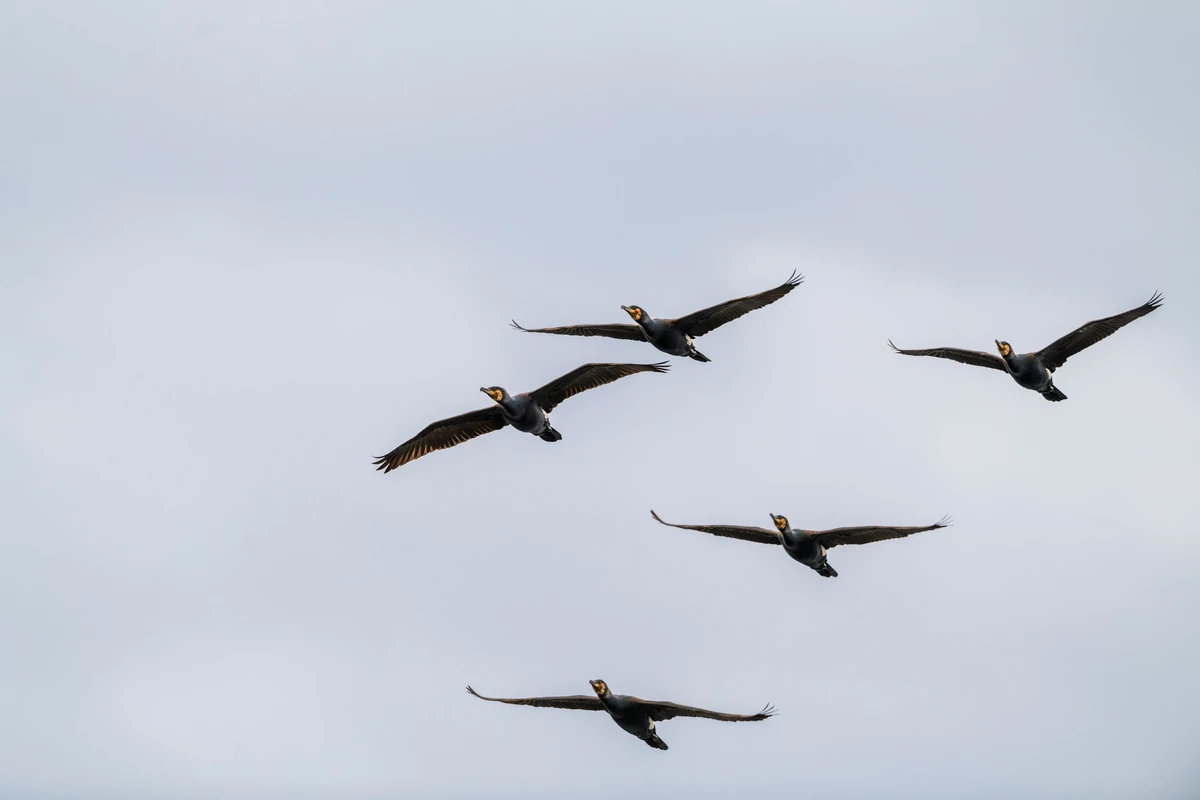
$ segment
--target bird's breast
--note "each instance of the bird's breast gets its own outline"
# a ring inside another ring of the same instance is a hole
[[[784,538],[784,548],[792,558],[803,563],[815,562],[821,559],[825,552],[824,547],[811,537],[803,534],[793,534]]]
[[[1048,386],[1052,378],[1051,374],[1037,358],[1026,356],[1014,357],[1010,363],[1010,371],[1014,380],[1023,387],[1036,390],[1040,390]]]
[[[523,432],[540,433],[546,424],[547,415],[533,398],[527,398],[522,402],[505,409],[505,414],[508,421],[514,428]]]

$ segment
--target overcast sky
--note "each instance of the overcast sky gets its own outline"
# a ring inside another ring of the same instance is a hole
[[[815,796],[836,798],[1195,797],[1200,790],[1200,534],[1197,529],[1200,243],[1200,11],[1194,3],[660,3],[5,2],[0,20],[0,795],[242,798]],[[796,268],[808,277],[793,294],[700,340],[711,365],[673,358],[669,375],[638,375],[567,401],[553,415],[564,441],[552,445],[507,429],[382,475],[370,462],[434,420],[488,404],[478,386],[529,390],[587,361],[656,361],[664,356],[640,342],[521,335],[507,326],[624,321],[621,303],[667,317],[780,284]],[[999,374],[944,361],[897,358],[885,345],[1039,348],[1087,320],[1136,307],[1158,289],[1167,303],[1058,371],[1068,401],[1051,405]],[[958,520],[953,528],[831,554],[841,578],[824,580],[777,549],[657,526],[651,507],[670,521],[770,525],[769,511],[807,528]],[[598,714],[483,704],[462,688],[503,696],[588,693],[592,677],[620,692],[750,714],[772,701],[782,714],[749,726],[679,718],[658,727],[671,751],[653,751]]]

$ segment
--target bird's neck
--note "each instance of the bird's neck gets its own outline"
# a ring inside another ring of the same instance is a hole
[[[794,529],[789,525],[785,529],[781,531],[781,535],[785,544],[792,546],[796,545],[804,538],[805,534]]]

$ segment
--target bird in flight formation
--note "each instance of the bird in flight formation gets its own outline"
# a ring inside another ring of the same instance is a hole
[[[651,510],[652,517],[662,525],[708,533],[713,535],[760,543],[781,545],[791,558],[811,568],[824,577],[837,577],[838,573],[828,563],[828,549],[839,545],[864,544],[905,537],[916,533],[948,527],[953,522],[948,516],[933,525],[916,527],[870,526],[845,527],[819,531],[815,530],[793,529],[785,516],[770,514],[776,530],[757,527],[725,525],[688,525],[668,523]]]
[[[591,363],[582,366],[531,392],[511,395],[502,387],[494,386],[479,389],[494,401],[495,405],[431,423],[416,435],[374,462],[378,470],[389,471],[436,450],[445,449],[509,425],[520,431],[535,435],[548,443],[562,440],[561,434],[550,425],[549,414],[561,402],[574,395],[640,372],[666,373],[669,367],[664,363],[644,364]]]
[[[757,294],[735,299],[674,319],[655,319],[639,306],[620,306],[637,324],[572,325],[559,327],[527,329],[512,320],[512,326],[520,331],[575,336],[595,336],[648,342],[661,351],[674,356],[688,357],[701,362],[712,360],[696,350],[693,340],[754,310],[762,308],[784,297],[803,281],[803,277],[793,272],[792,276],[780,286]]]
[[[770,704],[757,714],[743,715],[711,711],[706,709],[662,701],[647,701],[633,696],[613,694],[604,680],[590,680],[594,695],[518,698],[495,698],[483,696],[467,685],[468,693],[483,700],[518,705],[576,710],[606,711],[619,727],[659,750],[668,750],[667,744],[657,735],[655,723],[678,717],[693,717],[732,722],[748,722],[765,720],[777,713]]]
[[[914,356],[929,356],[948,359],[971,365],[1007,372],[1020,386],[1040,393],[1047,401],[1058,402],[1068,398],[1054,383],[1054,372],[1072,356],[1106,338],[1133,321],[1150,313],[1162,304],[1162,297],[1157,291],[1147,303],[1121,314],[1088,322],[1039,351],[1021,354],[1016,354],[1008,342],[995,340],[999,355],[984,352],[948,347],[924,349],[900,349],[889,340],[888,344],[899,354]]]
[[[511,395],[501,386],[480,388],[495,404],[433,423],[373,463],[385,473],[434,451],[449,448],[507,425],[551,443],[562,439],[562,435],[550,425],[549,414],[566,398],[640,372],[667,372],[666,361],[652,364],[592,363],[584,365],[531,392]],[[636,324],[577,325],[549,328],[525,329],[514,321],[512,325],[521,331],[576,336],[597,336],[648,342],[666,354],[707,362],[711,360],[695,349],[694,340],[743,315],[782,299],[804,280],[795,272],[786,282],[770,290],[731,300],[676,319],[655,319],[639,306],[621,306]],[[1049,401],[1061,401],[1067,397],[1054,383],[1054,372],[1073,356],[1162,305],[1162,296],[1157,293],[1145,304],[1124,313],[1090,322],[1039,351],[1017,355],[1006,341],[995,340],[999,355],[949,347],[915,350],[898,349],[889,339],[890,348],[903,355],[940,357],[1006,372],[1022,387],[1038,392]],[[728,525],[686,525],[666,522],[651,509],[651,516],[662,525],[752,542],[780,545],[789,556],[825,577],[839,576],[828,561],[828,550],[839,545],[866,544],[944,528],[953,523],[949,517],[927,526],[864,526],[817,530],[794,529],[786,516],[771,514],[774,529]],[[604,680],[591,680],[594,695],[517,698],[486,698],[467,685],[468,693],[483,700],[518,705],[606,712],[619,727],[659,750],[669,749],[656,732],[656,723],[681,716],[736,722],[765,720],[776,713],[770,705],[757,714],[741,715],[611,693]]]

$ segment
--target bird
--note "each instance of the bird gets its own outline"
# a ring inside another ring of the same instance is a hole
[[[775,715],[778,711],[769,704],[756,714],[744,715],[718,712],[664,701],[647,701],[634,696],[613,694],[604,680],[596,679],[589,681],[596,696],[585,695],[520,698],[494,698],[481,695],[468,685],[466,689],[469,694],[483,700],[518,705],[578,710],[606,711],[619,727],[645,742],[651,747],[665,751],[669,746],[657,735],[655,723],[677,717],[696,717],[731,722],[761,721]]]
[[[642,307],[635,305],[620,307],[633,319],[635,324],[574,325],[531,329],[523,327],[513,320],[511,325],[520,331],[575,336],[593,336],[649,342],[659,350],[670,355],[685,357],[701,362],[712,360],[696,350],[693,339],[702,336],[750,312],[764,307],[784,297],[803,281],[803,276],[793,272],[792,276],[778,287],[756,294],[731,300],[675,319],[660,319],[651,317]]]
[[[828,549],[839,545],[864,544],[909,536],[916,533],[948,527],[954,522],[946,516],[934,525],[911,527],[873,526],[845,527],[819,531],[813,530],[793,529],[785,516],[770,514],[775,530],[757,527],[722,525],[687,525],[668,523],[651,510],[652,517],[663,525],[758,543],[782,545],[786,553],[793,559],[811,568],[823,577],[838,577],[838,573],[828,562]]]
[[[1151,299],[1142,305],[1120,314],[1091,321],[1055,341],[1040,351],[1017,354],[1008,342],[996,339],[995,344],[999,354],[948,347],[925,349],[900,349],[889,340],[888,344],[896,353],[913,356],[931,356],[1006,372],[1022,387],[1039,393],[1048,401],[1059,402],[1068,398],[1054,383],[1054,372],[1072,356],[1108,337],[1129,323],[1152,312],[1162,304],[1162,295],[1156,291]]]
[[[599,363],[585,364],[533,391],[514,395],[499,386],[481,387],[480,391],[488,395],[495,405],[431,423],[413,437],[372,463],[385,473],[434,451],[449,448],[486,433],[499,430],[508,424],[520,431],[532,434],[548,442],[559,442],[563,436],[550,425],[549,414],[559,404],[569,397],[640,372],[666,373],[669,368],[666,362],[649,364]]]

